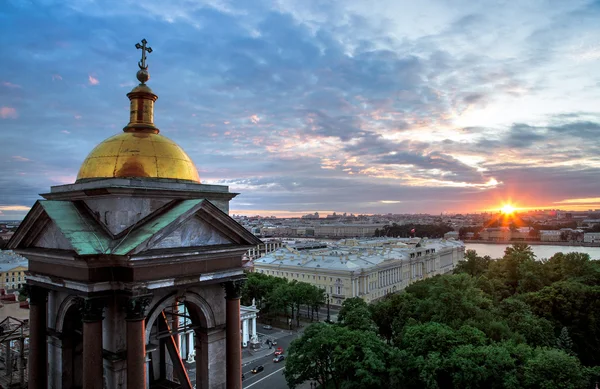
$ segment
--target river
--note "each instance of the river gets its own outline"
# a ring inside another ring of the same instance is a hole
[[[548,258],[552,257],[555,253],[561,252],[565,253],[574,252],[580,252],[589,254],[591,259],[600,260],[600,247],[565,246],[555,245],[531,245],[533,251],[538,259]],[[503,257],[505,248],[511,245],[509,244],[505,245],[501,244],[468,243],[467,243],[465,245],[467,249],[475,250],[479,256],[483,256],[488,255],[494,259]]]

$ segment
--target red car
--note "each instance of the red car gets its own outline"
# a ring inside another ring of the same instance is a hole
[[[276,356],[280,355],[284,353],[284,351],[282,347],[278,347],[275,352],[274,355]]]

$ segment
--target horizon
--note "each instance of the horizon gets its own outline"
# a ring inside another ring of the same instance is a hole
[[[457,2],[453,5],[434,0],[424,3],[386,0],[373,4],[360,0],[300,3],[282,0],[275,6],[269,1],[146,2],[142,4],[109,0],[103,2],[67,0],[33,5],[11,0],[0,11],[0,41],[2,45],[0,85],[0,116],[3,175],[0,179],[0,220],[20,220],[51,186],[73,183],[84,157],[101,141],[120,132],[129,119],[127,94],[134,85],[140,52],[133,46],[144,37],[154,51],[148,55],[150,86],[158,96],[154,119],[162,134],[177,142],[195,162],[202,183],[224,185],[242,194],[231,201],[231,213],[294,215],[344,207],[355,214],[475,213],[510,206],[518,209],[554,209],[564,207],[580,212],[600,208],[597,178],[600,173],[600,111],[597,107],[600,48],[598,41],[600,6],[592,1],[537,3]]]

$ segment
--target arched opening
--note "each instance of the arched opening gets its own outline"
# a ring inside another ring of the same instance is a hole
[[[62,387],[66,389],[70,388],[74,389],[83,388],[83,347],[82,324],[81,315],[77,306],[73,304],[67,310],[65,314],[61,333],[62,349]]]
[[[194,294],[192,298],[171,296],[158,303],[149,313],[146,324],[148,367],[147,365],[148,383],[151,388],[183,388],[194,387],[200,375],[207,371],[203,367],[208,364],[202,355],[197,355],[196,344],[199,340],[197,335],[211,325],[213,321],[211,308],[198,296]]]

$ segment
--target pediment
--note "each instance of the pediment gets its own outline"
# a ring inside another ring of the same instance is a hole
[[[32,242],[32,247],[41,248],[57,249],[68,250],[75,250],[71,243],[60,230],[57,225],[54,221],[50,221],[45,227],[45,229],[40,232],[38,237]]]
[[[188,247],[193,247],[224,244],[229,244],[234,243],[226,237],[217,229],[195,215],[183,223],[174,231],[155,244],[149,249]]]
[[[89,207],[77,202],[49,200],[39,201],[32,208],[8,244],[10,249],[44,248],[74,251],[77,255],[131,255],[154,249],[179,249],[189,247],[224,245],[253,246],[262,242],[209,201],[204,199],[175,201],[160,208],[153,213],[144,217],[132,226],[115,236],[106,228]]]

